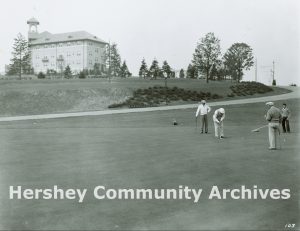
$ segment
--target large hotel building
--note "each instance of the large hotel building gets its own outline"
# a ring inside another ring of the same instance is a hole
[[[108,43],[85,31],[81,31],[57,34],[52,34],[46,31],[39,34],[37,27],[39,23],[34,17],[26,21],[29,26],[28,38],[29,46],[31,53],[31,63],[35,73],[43,72],[45,73],[50,70],[60,72],[64,70],[67,65],[69,65],[73,73],[78,73],[83,70],[93,70],[95,65],[98,64],[101,70],[105,70],[105,50]]]

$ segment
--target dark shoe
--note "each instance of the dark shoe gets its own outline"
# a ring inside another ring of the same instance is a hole
[[[269,147],[269,150],[276,150],[276,148],[273,148]]]
[[[223,139],[224,137],[225,136],[221,136],[219,137]]]

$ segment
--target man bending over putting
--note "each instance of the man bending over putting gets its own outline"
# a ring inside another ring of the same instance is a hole
[[[224,138],[223,123],[224,118],[225,120],[225,112],[224,108],[220,108],[218,109],[214,112],[213,119],[215,130],[215,137],[220,139]]]

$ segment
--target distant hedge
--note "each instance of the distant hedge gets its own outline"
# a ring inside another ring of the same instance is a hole
[[[261,83],[255,82],[242,82],[235,85],[230,86],[232,93],[227,95],[229,97],[240,96],[244,96],[258,94],[262,94],[273,91],[273,89],[272,88]]]
[[[218,99],[223,98],[223,96],[209,92],[205,92],[189,90],[184,90],[186,89],[176,87],[176,86],[172,88],[160,86],[156,86],[143,89],[138,89],[133,92],[133,96],[129,98],[123,102],[109,105],[108,108],[112,108],[127,107],[131,108],[152,107],[158,106],[177,101],[194,102],[198,102],[203,99],[207,100]],[[227,98],[232,98],[236,96],[247,96],[257,94],[262,94],[273,91],[273,89],[261,83],[253,82],[243,82],[230,86],[231,93],[227,94]]]
[[[212,99],[219,99],[224,97],[217,94],[212,94],[209,92],[201,92],[189,90],[186,90],[182,88],[175,87],[171,88],[167,87],[167,88],[160,86],[153,86],[155,87],[150,87],[146,89],[138,89],[133,92],[133,96],[121,103],[114,104],[107,106],[110,108],[127,107],[131,108],[150,107],[158,106],[165,103],[170,103],[174,101],[199,101],[203,99],[209,100]]]

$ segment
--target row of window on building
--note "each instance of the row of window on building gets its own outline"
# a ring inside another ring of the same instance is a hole
[[[78,61],[74,61],[66,62],[66,65],[82,65],[82,64],[81,60],[76,60]],[[44,62],[42,65],[42,66],[47,67],[52,66],[50,67],[55,67],[56,65],[56,63],[52,62],[48,63],[50,62]],[[98,61],[96,58],[95,62],[92,61],[94,60],[90,60],[89,59],[88,64],[91,66],[95,63],[98,63]],[[35,68],[41,67],[40,66],[40,64],[39,63],[35,63]],[[60,62],[57,62],[57,64],[60,64]]]
[[[48,61],[49,60],[48,57],[49,56],[45,56],[41,59],[44,61]],[[72,55],[69,53],[68,52],[66,56],[68,57],[72,57],[73,56],[74,58],[75,54],[73,53]],[[39,60],[40,58],[39,54],[38,56],[37,54],[35,57],[36,60]],[[82,54],[80,53],[76,53],[78,54],[75,56],[80,57]],[[52,60],[53,58],[54,60],[55,56],[50,56]],[[96,62],[98,62],[98,58],[97,57],[95,58]],[[102,58],[103,60],[104,56],[101,56],[100,59]],[[90,52],[89,56],[93,56]]]
[[[82,45],[83,43],[83,41],[75,41],[73,42],[66,42],[54,44],[37,45],[32,46],[31,49],[35,50],[47,48],[55,48],[56,46],[58,47],[75,46]],[[87,45],[91,46],[96,45],[97,45],[96,43],[88,42]],[[94,51],[98,52],[98,49],[104,49],[103,48],[99,48],[99,47]]]

